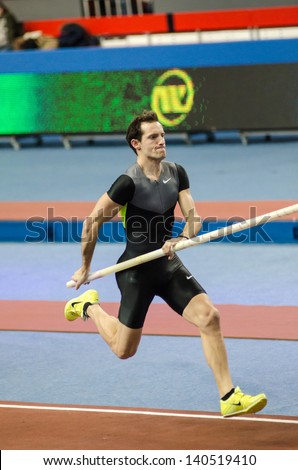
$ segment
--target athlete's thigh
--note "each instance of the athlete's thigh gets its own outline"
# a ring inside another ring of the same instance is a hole
[[[146,270],[141,268],[131,268],[117,273],[116,277],[117,283],[121,293],[121,299],[118,317],[120,323],[129,328],[136,329],[142,328],[145,320],[148,309],[154,297],[154,289],[150,281],[150,276],[146,274]]]
[[[191,300],[194,297],[199,294],[206,293],[205,289],[199,283],[185,266],[181,262],[179,267],[173,272],[169,281],[158,294],[162,297],[173,310],[182,315],[184,310]]]

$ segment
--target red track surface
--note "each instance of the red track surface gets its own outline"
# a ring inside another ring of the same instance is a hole
[[[81,449],[92,450],[96,449],[111,450],[144,450],[225,449],[282,450],[297,449],[298,433],[298,419],[292,418],[266,416],[249,418],[224,419],[214,413],[198,413],[155,410],[140,410],[99,408],[50,406],[46,410],[43,405],[38,405],[34,408],[32,403],[24,404],[24,408],[6,408],[1,406],[23,406],[19,403],[0,403],[0,417],[2,425],[0,431],[0,443],[1,449],[25,449],[32,450],[43,449],[68,450]]]
[[[225,337],[240,338],[248,338],[294,340],[298,340],[298,306],[254,306],[232,305],[218,305],[221,315],[222,330]],[[0,300],[0,311],[5,312],[1,317],[0,324],[0,330],[47,331],[80,332],[96,332],[96,328],[91,321],[85,322],[80,321],[70,322],[66,321],[63,314],[65,302],[55,301],[23,300]],[[144,334],[153,335],[197,336],[199,333],[195,326],[188,323],[175,313],[166,304],[152,304],[148,313],[144,330]],[[103,309],[116,316],[118,311],[118,303],[112,302],[110,303],[102,303]]]
[[[95,201],[80,202],[76,201],[6,201],[0,203],[0,220],[26,220],[33,217],[38,218],[42,218],[47,220],[62,219],[70,220],[75,217],[76,219],[81,220],[88,216],[95,205]],[[247,219],[295,204],[298,202],[297,200],[260,201],[251,200],[253,201],[228,201],[196,202],[196,206],[199,214],[204,219],[212,217],[218,220],[227,220],[233,218],[238,218]],[[298,220],[298,212],[290,215],[278,219],[280,220]],[[175,214],[177,217],[181,216],[181,212],[178,209]]]

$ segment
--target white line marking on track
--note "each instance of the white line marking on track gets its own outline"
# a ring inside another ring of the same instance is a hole
[[[141,415],[156,416],[186,418],[205,419],[234,420],[239,420],[263,422],[293,424],[298,424],[298,420],[290,419],[286,419],[270,418],[242,416],[224,419],[223,416],[186,413],[174,412],[161,412],[151,411],[133,410],[111,409],[91,408],[47,406],[41,405],[24,405],[4,404],[0,404],[0,408],[26,409],[31,410],[66,411],[97,413],[105,413],[128,414]]]

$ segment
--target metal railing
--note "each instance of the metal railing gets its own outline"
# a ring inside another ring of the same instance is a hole
[[[153,0],[81,0],[81,5],[82,13],[84,17],[108,16],[116,16],[137,14],[138,15],[150,13],[154,12]]]

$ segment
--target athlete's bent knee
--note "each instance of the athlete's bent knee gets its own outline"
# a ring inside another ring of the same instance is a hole
[[[201,329],[210,330],[210,329],[215,330],[219,329],[220,325],[220,315],[218,310],[213,306],[208,307],[205,311],[203,317],[201,321]]]
[[[118,348],[114,350],[114,352],[119,359],[124,360],[128,359],[132,357],[136,354],[137,350],[137,348],[132,348],[126,349]]]
[[[119,359],[124,360],[128,359],[134,356],[135,354],[136,353],[120,352],[116,354]]]

